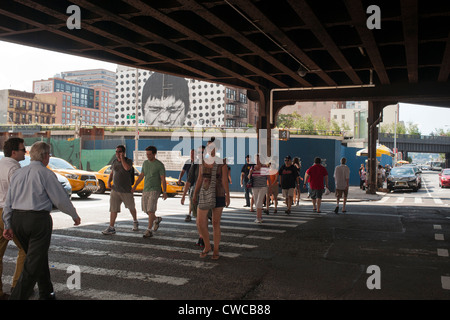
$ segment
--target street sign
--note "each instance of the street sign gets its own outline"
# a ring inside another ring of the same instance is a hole
[[[279,140],[286,141],[290,139],[290,134],[289,130],[280,129],[279,132]]]

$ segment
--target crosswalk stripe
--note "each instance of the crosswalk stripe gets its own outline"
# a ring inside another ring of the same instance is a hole
[[[419,197],[415,197],[414,200],[415,203],[420,204],[418,203],[423,203],[423,199]]]
[[[402,203],[403,202],[405,198],[403,197],[398,197],[396,201],[394,202],[397,203]]]
[[[255,223],[251,223],[256,226],[254,227],[247,227],[233,226],[222,224],[221,225],[221,230],[231,230],[252,231],[259,232],[272,233],[285,233],[286,231],[287,230],[277,229],[263,229],[264,223],[260,225],[255,225]],[[186,225],[186,223],[163,220],[162,225]]]
[[[66,284],[53,282],[54,291],[57,292],[57,298],[59,293],[68,294],[74,297],[79,297],[84,299],[103,300],[157,300],[154,298],[140,295],[130,294],[126,294],[121,292],[113,291],[101,290],[86,288],[81,287],[81,289],[69,289]],[[12,283],[12,276],[7,276],[3,275],[3,283]]]
[[[78,266],[83,274],[89,274],[96,275],[113,277],[132,280],[140,280],[146,282],[154,282],[169,285],[180,286],[188,283],[189,279],[185,278],[146,273],[132,271],[128,271],[109,268],[92,267],[88,266],[80,265],[75,265]],[[61,263],[57,262],[49,262],[50,269],[54,269],[58,270],[67,271],[69,267],[73,266],[74,264]],[[17,258],[9,257],[4,257],[4,261],[15,262]]]
[[[439,198],[433,198],[434,202],[437,204],[443,204],[443,201]]]
[[[92,256],[106,256],[121,259],[136,260],[144,262],[154,262],[171,264],[175,264],[187,267],[207,269],[213,269],[217,264],[207,262],[203,261],[197,261],[182,259],[165,258],[152,254],[147,253],[144,255],[140,254],[126,253],[120,253],[120,254],[109,251],[106,251],[90,249],[81,248],[77,247],[59,246],[52,245],[50,248],[50,252],[61,252]]]
[[[182,225],[186,228],[181,229],[179,228],[172,228],[167,226],[166,220],[163,220],[163,226],[162,230],[166,232],[176,232],[180,233],[181,232],[191,234],[198,236],[198,232],[197,227],[195,223],[187,223],[183,224],[181,223],[178,225]],[[222,230],[221,234],[222,238],[225,237],[249,238],[265,240],[271,240],[274,238],[269,236],[265,236],[247,235],[243,233],[239,233],[223,232]],[[122,226],[129,225],[130,230],[132,223],[128,220],[126,223],[122,222],[116,223],[116,226],[121,226],[119,227],[125,228]],[[99,225],[109,226],[109,223],[102,223]]]
[[[159,240],[183,242],[193,243],[193,238],[173,237],[161,235],[160,230],[153,236]],[[236,243],[221,241],[220,244],[226,246],[232,247],[252,249],[257,247],[256,245],[252,245]],[[121,235],[133,238],[142,238],[142,233],[140,232],[137,233],[135,232],[132,233],[127,230],[116,230],[116,232],[121,231],[113,236]],[[98,234],[101,232],[96,229],[91,229],[81,228],[76,231],[81,232],[94,234]]]
[[[173,246],[167,246],[159,244],[145,244],[133,242],[118,241],[110,239],[102,239],[88,238],[64,235],[56,234],[52,234],[52,237],[63,239],[67,239],[68,241],[88,243],[90,244],[92,243],[105,244],[113,246],[125,246],[135,248],[140,248],[160,250],[175,252],[179,252],[191,254],[199,255],[199,250]],[[232,258],[240,257],[240,254],[231,252],[221,252],[221,256]],[[80,228],[76,231],[84,229]]]

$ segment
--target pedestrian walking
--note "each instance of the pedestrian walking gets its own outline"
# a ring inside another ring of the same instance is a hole
[[[294,203],[296,202],[297,205],[299,205],[299,201],[301,196],[300,185],[300,172],[301,166],[300,159],[297,157],[295,157],[293,161],[293,165],[296,167],[299,179],[297,181],[296,186],[294,192]]]
[[[228,207],[230,203],[230,198],[228,182],[228,170],[226,164],[223,164],[222,159],[217,158],[215,154],[215,144],[212,142],[206,147],[203,162],[200,167],[199,175],[196,184],[193,199],[194,203],[198,201],[197,224],[199,233],[203,239],[204,243],[204,249],[200,255],[201,258],[205,258],[212,249],[209,237],[208,224],[208,211],[212,209],[213,238],[214,243],[212,259],[216,260],[219,259],[219,248],[221,237],[220,222],[222,213],[224,207]]]
[[[186,160],[181,171],[179,175],[179,178],[177,183],[181,186],[182,184],[182,180],[181,180],[184,174],[186,173],[186,177],[188,177],[188,176],[190,169],[194,164],[196,157],[195,149],[191,149],[190,154],[190,159]],[[187,222],[191,221],[192,209],[192,202],[189,203],[189,208],[188,213],[186,216],[185,221]]]
[[[111,165],[111,172],[109,176],[107,184],[109,189],[111,189],[110,198],[110,226],[101,232],[105,235],[110,235],[115,234],[115,222],[118,214],[121,210],[121,204],[123,203],[127,209],[128,208],[133,219],[133,231],[138,231],[139,225],[138,223],[134,197],[132,192],[131,192],[134,179],[134,172],[132,160],[126,157],[126,149],[124,145],[118,145],[115,152],[116,158]]]
[[[252,191],[252,189],[249,184],[249,180],[248,176],[250,171],[250,169],[255,165],[250,163],[250,155],[247,155],[245,159],[246,161],[241,170],[241,174],[240,181],[241,189],[243,186],[245,193],[245,197],[246,203],[243,207],[249,207],[253,208],[253,198],[252,199],[249,197],[253,197]]]
[[[152,237],[154,231],[157,231],[162,220],[162,218],[156,216],[157,204],[161,191],[161,186],[162,184],[163,200],[167,200],[166,185],[166,176],[164,164],[156,158],[157,150],[156,146],[150,146],[145,149],[147,158],[142,165],[142,170],[132,190],[134,194],[137,185],[145,178],[141,202],[142,210],[148,214],[148,226],[143,236],[145,238]]]
[[[274,213],[277,213],[278,197],[279,190],[278,177],[279,174],[272,163],[269,163],[269,184],[267,198],[274,203]],[[269,214],[269,207],[266,208],[266,213]],[[270,206],[270,201],[269,204]]]
[[[297,168],[293,165],[291,156],[287,155],[284,160],[284,164],[280,167],[279,172],[280,183],[282,190],[284,198],[285,196],[287,206],[287,210],[284,211],[288,214],[292,213],[291,212],[291,207],[293,202],[294,196],[294,191],[299,179],[298,178],[298,172]]]
[[[262,213],[264,200],[266,199],[267,203],[266,208],[269,209],[269,197],[266,197],[268,191],[268,187],[269,179],[268,181],[269,173],[269,168],[261,163],[259,154],[255,154],[255,164],[250,170],[249,175],[249,179],[251,178],[253,182],[253,193],[254,201],[256,208],[256,218],[255,223],[262,223]]]
[[[360,189],[364,190],[365,188],[364,189],[365,179],[365,171],[364,164],[361,164],[360,168],[359,169],[360,185]]]
[[[310,196],[312,200],[313,206],[313,211],[320,213],[320,209],[321,205],[322,195],[324,191],[324,180],[325,182],[325,187],[329,190],[328,181],[328,173],[325,167],[321,165],[321,158],[317,157],[314,160],[314,164],[306,171],[304,181],[308,181],[310,185]]]
[[[343,203],[342,212],[346,213],[346,204],[348,195],[349,185],[350,170],[346,163],[346,159],[344,156],[340,161],[341,164],[338,166],[336,166],[334,173],[335,183],[336,207],[334,211],[337,215],[339,211],[339,206],[340,198],[343,197]]]
[[[3,148],[4,156],[0,161],[0,217],[2,217],[7,193],[13,173],[20,168],[19,160],[20,161],[24,160],[26,151],[23,139],[14,137],[5,141]],[[11,292],[12,292],[17,283],[18,280],[23,269],[23,265],[25,260],[26,254],[16,236],[13,236],[13,241],[19,250],[17,255],[15,271],[12,279]],[[1,279],[3,268],[3,257],[7,247],[9,240],[3,237],[4,226],[3,219],[0,219],[0,300],[7,300],[10,295],[3,292],[3,284]]]
[[[81,220],[67,194],[54,173],[46,167],[50,159],[50,145],[44,142],[36,142],[31,146],[30,155],[31,161],[29,165],[17,170],[12,177],[10,187],[8,191],[4,208],[3,217],[5,228],[3,235],[6,239],[11,239],[15,235],[26,252],[26,256],[22,273],[10,297],[11,300],[21,300],[28,299],[31,295],[36,282],[38,283],[40,299],[55,299],[50,274],[48,259],[48,253],[52,231],[52,219],[50,213],[53,205],[63,212],[71,216],[75,225],[79,225]]]
[[[198,209],[198,198],[195,202],[193,199],[195,187],[199,175],[200,167],[200,163],[202,162],[205,146],[201,146],[198,150],[196,154],[196,158],[194,162],[189,171],[187,179],[185,186],[183,190],[183,194],[181,198],[181,204],[184,205],[185,201],[186,194],[188,194],[191,208],[192,208],[192,214],[196,219],[197,228],[199,228],[198,223],[199,225],[199,220],[197,219],[198,213],[197,215]],[[203,239],[199,233],[199,238],[197,242],[197,245],[202,248],[204,247],[204,243]],[[191,216],[190,215],[184,220],[188,222],[191,221]]]

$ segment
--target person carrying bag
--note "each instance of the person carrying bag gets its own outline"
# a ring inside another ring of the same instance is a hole
[[[217,165],[215,162],[211,171],[211,176],[209,177],[205,174],[202,178],[202,184],[200,190],[198,204],[198,208],[202,210],[208,210],[212,209],[216,207],[216,183]]]

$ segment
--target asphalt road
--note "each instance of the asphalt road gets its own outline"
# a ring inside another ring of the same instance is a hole
[[[109,195],[93,195],[84,201],[73,196],[73,201],[82,219],[82,225],[73,228],[71,218],[57,211],[53,211],[54,229],[49,255],[52,279],[59,300],[175,300],[174,312],[187,301],[211,300],[220,301],[236,300],[257,302],[271,300],[380,300],[393,299],[448,300],[450,296],[450,268],[448,251],[450,247],[450,189],[439,189],[436,172],[424,172],[424,187],[417,192],[398,192],[386,194],[380,201],[363,201],[349,203],[345,214],[333,214],[334,202],[324,202],[321,214],[314,213],[310,202],[305,200],[293,208],[293,213],[288,216],[284,213],[284,204],[280,204],[279,214],[263,215],[264,222],[259,225],[254,223],[255,216],[243,207],[244,199],[233,198],[230,207],[224,210],[222,222],[221,258],[217,261],[199,258],[200,249],[196,246],[197,234],[195,222],[184,222],[188,206],[180,204],[180,197],[159,200],[158,213],[164,218],[153,238],[142,238],[148,216],[139,210],[140,231],[133,232],[131,216],[125,208],[119,215],[115,236],[105,236],[100,232],[107,227],[109,219],[108,207]],[[5,255],[3,280],[6,293],[12,276],[16,252],[15,246],[10,244]],[[140,209],[140,195],[136,195],[136,203]]]

